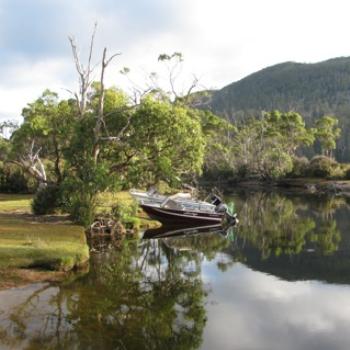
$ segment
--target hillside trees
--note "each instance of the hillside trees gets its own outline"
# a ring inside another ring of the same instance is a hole
[[[340,162],[350,162],[350,124],[349,120],[350,110],[349,98],[350,84],[350,57],[340,57],[329,60],[312,64],[304,64],[292,62],[287,62],[275,65],[254,73],[217,91],[207,91],[209,97],[198,101],[197,105],[207,109],[234,122],[241,122],[253,117],[259,117],[262,111],[269,111],[273,109],[285,111],[295,111],[303,116],[308,126],[315,125],[316,120],[326,115],[336,115],[343,131],[337,142],[337,147],[331,154]],[[318,143],[315,143],[315,147],[308,149],[307,156],[314,157],[319,151]]]
[[[293,112],[283,113],[277,111],[273,111],[263,115],[261,119],[254,118],[239,126],[232,143],[232,152],[234,156],[232,164],[234,171],[238,176],[243,177],[249,174],[263,179],[276,178],[283,176],[292,170],[294,158],[299,147],[311,145],[314,141],[313,129],[307,128],[301,115]]]

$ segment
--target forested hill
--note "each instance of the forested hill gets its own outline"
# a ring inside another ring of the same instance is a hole
[[[313,64],[307,64],[288,62],[275,65],[252,74],[219,90],[210,93],[210,98],[206,98],[203,106],[228,119],[236,121],[244,119],[249,116],[260,115],[262,111],[269,111],[275,109],[283,111],[296,111],[303,115],[309,125],[318,117],[329,114],[339,117],[342,136],[338,143],[337,156],[338,160],[350,160],[350,136],[348,136],[350,129],[350,57],[340,57]]]

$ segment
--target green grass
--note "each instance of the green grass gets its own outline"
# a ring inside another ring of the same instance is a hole
[[[0,194],[0,269],[15,268],[41,268],[45,270],[50,270],[67,271],[87,261],[89,257],[89,252],[83,227],[64,222],[67,217],[40,217],[29,215],[31,211],[30,203],[32,199],[32,195],[18,195]],[[115,193],[104,193],[99,196],[99,212],[108,212],[117,202],[121,202],[126,205],[131,205],[133,201],[132,197],[127,191]],[[138,218],[134,218],[141,227],[155,227],[160,225],[157,221],[150,220],[140,211]]]
[[[52,223],[43,223],[31,222],[30,220],[11,216],[0,215],[0,268],[17,267],[38,267],[50,270],[69,270],[85,262],[89,257],[89,251],[86,243],[84,231],[82,227],[73,225]]]
[[[26,195],[20,194],[22,195],[14,194],[0,194],[0,212],[3,213],[8,213],[21,212],[30,213],[31,211],[31,202],[33,197],[32,195],[24,194]]]
[[[45,222],[45,217],[43,218],[44,222],[37,222],[33,216],[18,214],[21,213],[30,213],[30,208],[31,196],[27,195],[8,195],[0,194],[0,269],[24,267],[28,268],[35,267],[42,268],[48,270],[58,270],[67,271],[86,262],[89,257],[89,251],[86,241],[84,229],[80,226],[64,223],[61,217],[55,218],[49,222]]]

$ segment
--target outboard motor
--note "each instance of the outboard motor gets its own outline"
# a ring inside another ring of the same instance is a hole
[[[222,203],[222,199],[218,196],[213,194],[210,198],[210,203],[217,206]]]
[[[220,203],[216,205],[215,211],[218,213],[227,213],[227,210],[228,208],[226,204],[220,202]]]

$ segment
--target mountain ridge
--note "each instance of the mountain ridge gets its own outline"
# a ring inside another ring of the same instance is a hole
[[[315,120],[325,115],[334,115],[339,118],[342,134],[336,152],[337,159],[343,161],[350,161],[350,111],[350,57],[342,56],[315,63],[303,63],[288,61],[264,68],[226,86],[221,89],[209,92],[201,101],[199,93],[197,104],[200,108],[208,109],[216,114],[220,115],[233,122],[240,122],[251,116],[260,116],[263,111],[279,110],[284,111],[295,111],[304,116],[307,125],[313,125]]]

